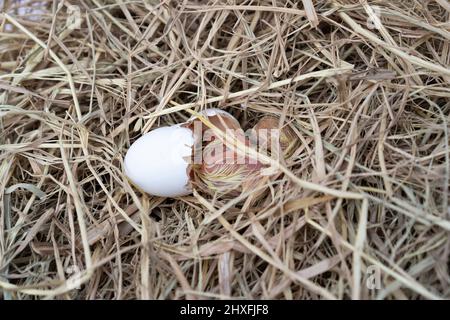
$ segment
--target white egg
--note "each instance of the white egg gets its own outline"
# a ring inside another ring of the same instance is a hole
[[[186,195],[192,193],[192,188],[189,175],[194,143],[203,137],[196,136],[189,125],[197,117],[193,117],[185,123],[172,126],[160,127],[145,134],[133,143],[127,153],[124,160],[125,174],[136,187],[149,194],[164,197],[177,197]],[[218,109],[207,109],[199,113],[204,116],[211,117],[218,115],[225,116],[228,122],[239,127],[239,122],[228,112]]]
[[[189,181],[188,168],[194,142],[193,132],[189,129],[176,125],[168,127],[160,127],[142,136],[132,144],[125,157],[124,162],[126,175],[134,184],[145,192],[156,196],[169,197],[176,197],[186,195],[192,191]]]

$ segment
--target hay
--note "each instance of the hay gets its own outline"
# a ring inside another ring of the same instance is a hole
[[[222,299],[231,298],[278,299],[395,299],[450,298],[449,116],[450,112],[450,9],[446,1],[391,0],[387,1],[326,0],[320,1],[131,1],[82,0],[69,2],[0,0],[0,241],[0,299],[60,298],[65,299]],[[205,107],[222,107],[237,117],[245,130],[265,116],[273,114],[292,127],[301,143],[286,161],[272,163],[282,174],[253,190],[247,190],[236,197],[199,189],[189,196],[178,199],[164,199],[147,196],[130,185],[123,173],[123,156],[132,142],[155,127],[182,122]]]

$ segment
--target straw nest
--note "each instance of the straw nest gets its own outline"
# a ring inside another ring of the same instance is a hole
[[[380,299],[450,298],[449,256],[450,252],[449,221],[450,7],[446,0],[421,1],[417,0],[361,1],[354,0],[252,1],[117,1],[95,0],[68,1],[20,1],[0,0],[0,210],[0,299],[62,298],[67,299],[220,299],[224,298],[287,299],[349,298]],[[192,195],[176,199],[151,198],[132,187],[123,174],[123,157],[132,142],[151,129],[184,121],[190,117],[189,110],[199,111],[207,107],[223,108],[237,117],[243,128],[253,127],[260,118],[272,114],[293,128],[300,143],[294,152],[277,166],[281,173],[260,187],[232,196],[197,188]]]

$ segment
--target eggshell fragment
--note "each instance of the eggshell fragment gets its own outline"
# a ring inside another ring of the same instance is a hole
[[[192,147],[194,143],[194,138],[193,133],[190,129],[176,125],[174,126],[158,128],[142,136],[132,144],[126,155],[124,160],[126,176],[139,188],[143,191],[153,195],[165,197],[176,197],[186,195],[192,192],[189,177],[189,164],[192,153]]]
[[[242,129],[239,123],[236,118],[229,113],[223,110],[215,108],[205,109],[198,114],[207,118],[214,126],[223,131],[226,131],[227,129],[240,130]],[[188,119],[188,123],[192,125],[196,121],[201,122],[196,115]],[[203,132],[209,128],[205,125],[203,125]]]

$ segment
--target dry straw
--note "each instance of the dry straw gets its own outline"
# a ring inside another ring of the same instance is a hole
[[[392,0],[388,1],[331,0],[275,1],[125,1],[85,0],[69,2],[27,0],[23,1],[0,1],[0,50],[0,299],[60,298],[65,299],[208,299],[212,298],[331,299],[449,299],[450,209],[449,205],[450,159],[449,139],[450,89],[450,9],[447,1]],[[149,197],[130,185],[123,173],[123,156],[132,142],[153,128],[183,122],[206,107],[224,108],[238,118],[244,130],[253,127],[263,117],[272,115],[291,128],[299,142],[287,158],[277,161],[216,133],[226,143],[237,145],[239,152],[258,158],[277,172],[259,184],[236,194],[198,187],[191,196],[175,199]]]

